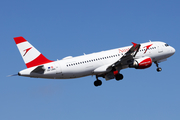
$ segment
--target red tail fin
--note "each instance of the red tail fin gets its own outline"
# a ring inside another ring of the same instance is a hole
[[[51,62],[54,62],[48,59],[43,55],[34,47],[26,40],[22,37],[15,37],[14,39],[17,46],[26,65],[27,67],[28,68],[44,64]]]

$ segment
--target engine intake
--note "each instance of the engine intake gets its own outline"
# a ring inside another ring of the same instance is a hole
[[[152,64],[152,59],[149,57],[144,57],[142,58],[136,59],[128,66],[131,68],[142,69],[149,68]]]

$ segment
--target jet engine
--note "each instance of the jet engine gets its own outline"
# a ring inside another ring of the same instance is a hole
[[[150,67],[152,64],[152,59],[149,57],[142,57],[144,58],[134,59],[130,65],[129,66],[130,68],[143,69]]]

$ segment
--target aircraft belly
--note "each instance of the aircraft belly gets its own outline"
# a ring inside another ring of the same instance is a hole
[[[77,66],[67,67],[65,69],[64,68],[62,72],[63,76],[64,79],[69,78],[76,78],[85,76],[92,75],[94,70],[98,65],[99,64],[89,64],[85,65],[81,65]]]
[[[63,77],[64,79],[69,78],[75,78],[89,75],[91,74],[91,70],[89,69],[79,69],[73,68],[67,71],[63,71]]]

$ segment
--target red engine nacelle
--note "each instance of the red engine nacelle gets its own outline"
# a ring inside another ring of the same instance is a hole
[[[130,68],[143,69],[150,67],[152,64],[152,59],[149,57],[142,57],[144,58],[135,59],[129,66]]]

